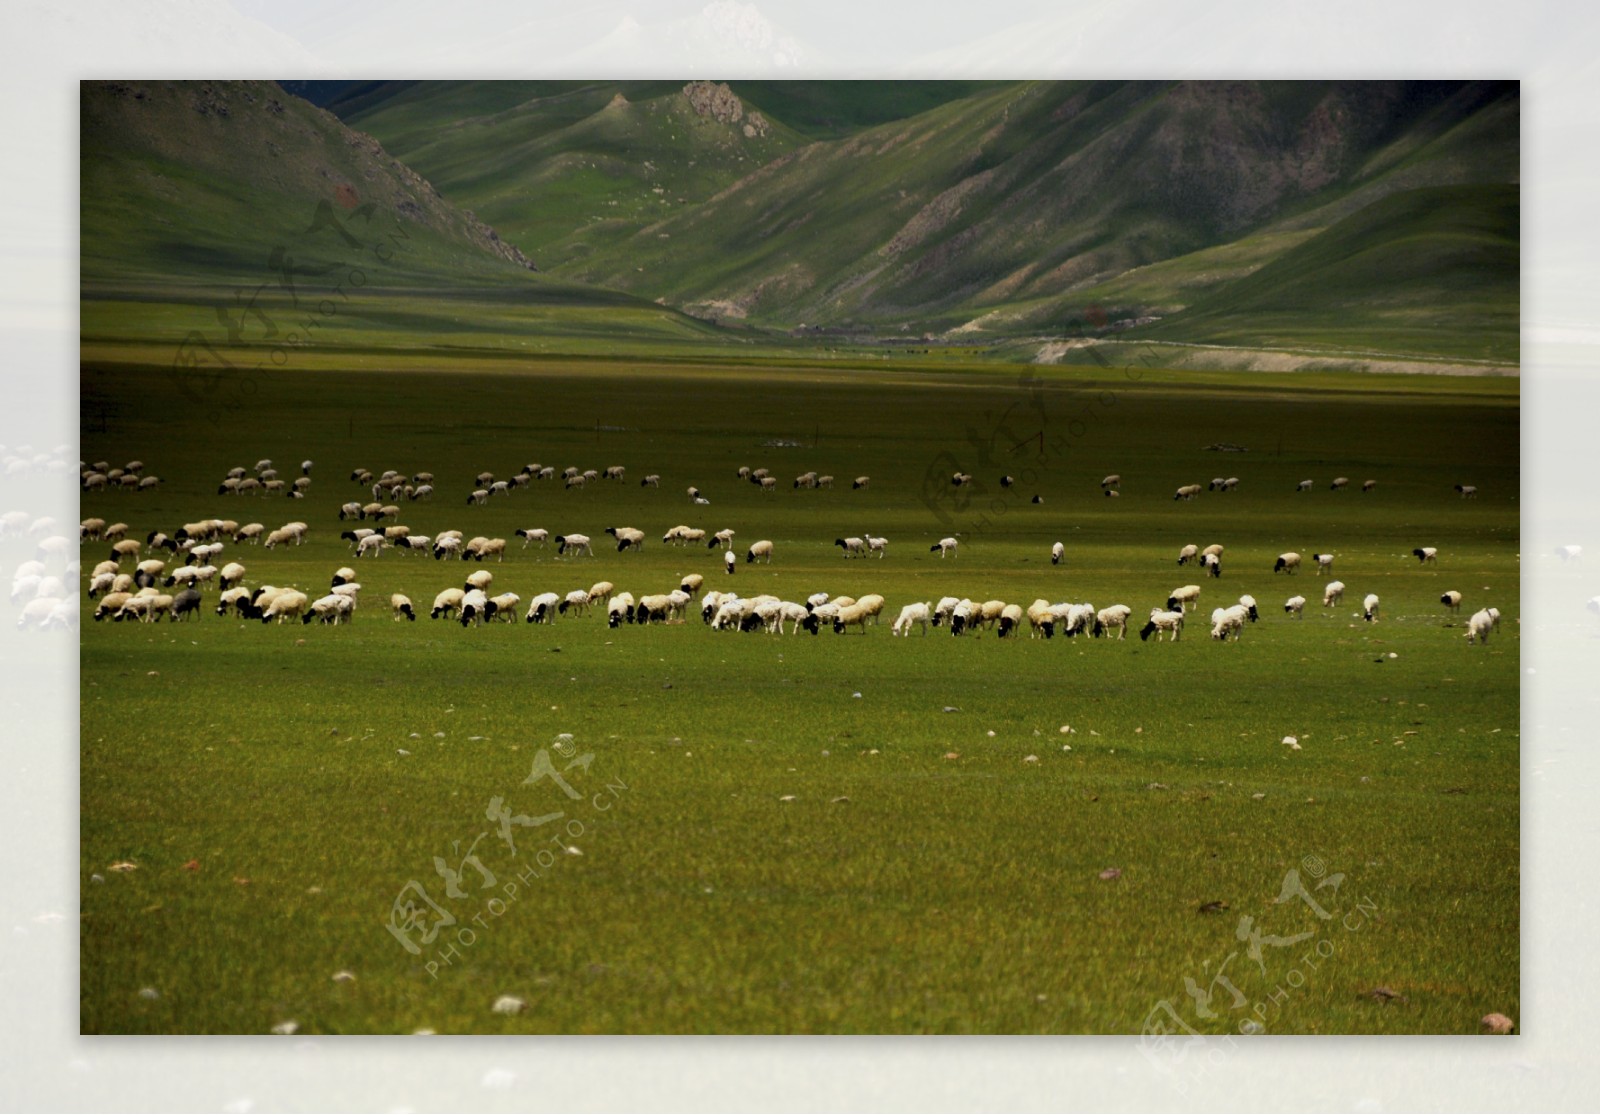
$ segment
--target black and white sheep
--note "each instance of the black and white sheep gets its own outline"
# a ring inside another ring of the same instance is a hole
[[[752,544],[747,551],[746,562],[752,563],[760,559],[770,564],[773,552],[773,543],[769,540],[761,540]]]
[[[1441,594],[1440,601],[1451,613],[1459,613],[1462,602],[1462,595],[1459,591],[1451,590]]]
[[[1419,564],[1436,563],[1437,559],[1437,548],[1433,547],[1420,547],[1412,551],[1413,556],[1417,558]]]
[[[586,554],[593,556],[590,537],[582,534],[557,535],[554,540],[558,548],[558,555],[565,555],[570,549],[575,555]]]
[[[1179,611],[1164,611],[1160,609],[1153,609],[1147,623],[1140,631],[1141,641],[1148,641],[1153,634],[1159,642],[1163,633],[1169,634],[1172,642],[1178,641],[1184,622],[1184,613]]]
[[[959,544],[959,540],[953,537],[946,537],[930,547],[930,552],[938,552],[942,559],[948,555],[958,556],[957,551]]]
[[[1177,588],[1170,593],[1166,606],[1167,611],[1184,612],[1197,605],[1201,592],[1200,586],[1191,584]]]
[[[912,624],[920,624],[922,633],[926,637],[931,616],[931,607],[926,601],[904,605],[892,627],[891,634],[895,636],[903,635],[908,637]]]
[[[1377,594],[1368,594],[1363,600],[1363,618],[1367,623],[1376,622],[1379,617],[1380,600]]]
[[[1296,595],[1291,597],[1285,602],[1284,609],[1285,613],[1292,615],[1297,619],[1303,619],[1303,610],[1306,603],[1306,598],[1301,595]]]
[[[1065,547],[1062,542],[1058,541],[1052,545],[1051,552],[1051,565],[1057,565],[1061,564],[1065,557]]]
[[[1110,630],[1117,630],[1119,641],[1125,638],[1128,620],[1133,610],[1128,605],[1116,604],[1100,610],[1096,613],[1095,622],[1091,633],[1094,638],[1105,637]]]
[[[1273,569],[1273,573],[1284,572],[1292,575],[1297,571],[1301,563],[1301,555],[1296,552],[1286,552],[1278,555]]]
[[[1326,583],[1323,594],[1323,604],[1324,608],[1338,605],[1342,600],[1346,585],[1341,581],[1336,580]]]

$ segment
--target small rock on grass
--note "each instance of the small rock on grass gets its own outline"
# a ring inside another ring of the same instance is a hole
[[[287,1036],[295,1034],[299,1028],[298,1022],[294,1020],[287,1020],[274,1025],[271,1029],[271,1033],[281,1036]]]
[[[1098,879],[1109,881],[1120,877],[1122,873],[1120,868],[1111,867],[1103,870],[1098,875]]]
[[[495,1000],[492,1009],[494,1013],[503,1014],[517,1014],[526,1009],[525,1001],[517,997],[509,995],[502,995]]]

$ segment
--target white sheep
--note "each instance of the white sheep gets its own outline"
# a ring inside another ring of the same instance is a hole
[[[1495,626],[1495,620],[1488,609],[1483,609],[1472,615],[1467,623],[1467,638],[1470,646],[1480,642],[1486,643],[1489,635]]]
[[[1297,491],[1306,491],[1311,490],[1314,485],[1314,481],[1309,478],[1298,483],[1297,487]]]
[[[1375,622],[1379,616],[1380,599],[1377,594],[1368,594],[1363,600],[1363,619],[1368,622]]]
[[[1093,637],[1104,637],[1111,630],[1117,630],[1119,641],[1125,638],[1128,620],[1133,610],[1128,605],[1118,604],[1100,610],[1096,613],[1094,625],[1091,632]]]
[[[833,620],[833,630],[837,633],[843,633],[847,627],[854,626],[859,627],[862,634],[865,635],[866,622],[874,613],[863,603],[858,602],[840,610]]]
[[[1341,581],[1336,580],[1327,583],[1324,589],[1323,598],[1323,604],[1324,608],[1338,605],[1342,600],[1346,585]]]
[[[580,589],[568,592],[562,600],[558,603],[557,610],[559,614],[566,614],[570,608],[576,616],[586,613],[590,603],[588,591]]]
[[[948,555],[957,555],[959,540],[953,537],[946,537],[930,547],[930,552],[938,552],[942,559]]]
[[[471,625],[476,626],[493,617],[493,609],[486,593],[482,589],[474,588],[464,592],[459,615],[459,622],[464,627]]]
[[[531,599],[526,615],[526,622],[533,623],[553,624],[561,599],[555,592],[544,592]]]
[[[608,620],[608,627],[615,628],[625,621],[631,624],[634,620],[633,613],[635,601],[631,593],[623,592],[612,597],[607,606]]]
[[[1200,585],[1186,585],[1173,590],[1169,595],[1166,607],[1169,611],[1184,612],[1197,605],[1201,592]]]
[[[311,601],[306,594],[294,589],[285,589],[273,596],[270,602],[262,609],[261,618],[263,625],[275,619],[281,624],[286,618],[298,618]]]
[[[519,529],[515,532],[516,536],[524,538],[524,550],[529,544],[537,542],[542,549],[548,538],[547,530],[536,528],[529,528],[525,529]]]
[[[903,635],[908,637],[912,624],[920,624],[924,638],[927,634],[932,611],[928,602],[906,604],[893,624],[891,634],[895,636]]]
[[[1306,603],[1306,597],[1299,595],[1291,596],[1285,603],[1284,608],[1285,613],[1292,615],[1298,619],[1303,619],[1303,609]]]
[[[844,557],[860,557],[866,552],[866,543],[862,538],[854,536],[843,538],[837,538],[834,544],[842,549]]]
[[[375,558],[389,545],[382,535],[375,533],[362,538],[357,544],[356,551],[356,558],[371,556]]]
[[[1458,484],[1453,487],[1460,495],[1462,499],[1476,498],[1478,493],[1476,486]]]
[[[617,552],[624,552],[630,549],[642,550],[645,539],[644,532],[633,527],[607,527],[604,531],[617,539]]]
[[[1454,590],[1450,590],[1441,595],[1440,601],[1447,609],[1453,613],[1459,613],[1462,601],[1462,594],[1458,591]]]
[[[1059,565],[1064,560],[1065,554],[1065,548],[1063,542],[1057,541],[1052,545],[1051,552],[1051,565]]]
[[[1101,482],[1101,487],[1109,492],[1109,489],[1120,487],[1122,477],[1118,474],[1111,474],[1104,477]]]
[[[950,614],[950,629],[953,636],[959,636],[971,625],[975,611],[980,607],[969,599],[963,597],[956,605]]]
[[[586,554],[593,557],[590,538],[582,534],[569,534],[556,537],[554,540],[558,548],[558,556],[564,556],[569,549],[576,555]]]
[[[726,549],[731,549],[732,545],[732,540],[735,534],[734,530],[730,528],[717,531],[713,536],[712,541],[707,543],[707,548],[713,548],[720,543]]]
[[[1317,553],[1310,556],[1316,564],[1318,577],[1327,574],[1331,574],[1333,567],[1334,559],[1334,555],[1330,553]]]
[[[1342,490],[1348,485],[1349,481],[1348,477],[1336,477],[1330,486],[1330,490],[1337,491]]]
[[[265,530],[264,525],[257,522],[242,525],[234,535],[234,543],[242,543],[259,544]]]
[[[1374,479],[1369,479],[1363,482],[1362,489],[1363,493],[1369,492],[1375,489],[1377,485],[1377,481]]]
[[[789,601],[779,601],[775,603],[765,602],[757,606],[758,615],[764,612],[771,617],[768,621],[768,633],[782,635],[784,622],[791,624],[791,634],[797,634],[810,615],[805,606]]]
[[[1199,484],[1187,484],[1179,487],[1176,491],[1174,497],[1175,501],[1183,500],[1188,501],[1195,499],[1203,490],[1203,486]]]
[[[1436,563],[1437,559],[1437,549],[1434,547],[1421,547],[1413,550],[1412,553],[1418,560],[1419,564]]]
[[[311,602],[301,617],[303,624],[309,625],[314,619],[326,624],[337,625],[353,617],[354,600],[346,596],[330,593]]]
[[[888,542],[887,538],[883,537],[876,537],[869,534],[866,538],[867,547],[869,553],[876,553],[880,561],[885,555]]]
[[[751,564],[759,558],[770,564],[773,552],[773,543],[769,540],[761,540],[752,544],[747,551],[746,562]]]
[[[439,619],[459,612],[466,592],[460,588],[449,588],[437,593],[430,611],[430,619]]]
[[[1173,642],[1177,642],[1184,623],[1184,613],[1180,611],[1164,611],[1160,609],[1153,609],[1146,625],[1140,631],[1141,641],[1148,641],[1153,633],[1159,643],[1163,633],[1169,634]]]
[[[1236,604],[1227,608],[1218,608],[1213,611],[1211,636],[1213,640],[1224,641],[1231,635],[1234,642],[1240,638],[1244,624],[1248,619],[1248,611],[1244,606]]]
[[[723,557],[725,572],[729,575],[735,574],[737,560],[732,550],[724,552]]]

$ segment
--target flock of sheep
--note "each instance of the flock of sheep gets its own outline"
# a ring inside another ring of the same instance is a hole
[[[94,620],[180,620],[201,615],[204,591],[216,587],[215,613],[266,622],[344,623],[355,618],[362,586],[350,565],[334,571],[327,592],[316,595],[291,586],[244,586],[245,564],[219,557],[230,546],[258,545],[264,550],[304,543],[311,527],[297,519],[269,531],[262,523],[210,518],[131,538],[129,524],[88,517],[80,523],[80,544],[110,543],[109,555],[88,573]],[[886,600],[876,593],[856,599],[815,592],[802,601],[705,589],[703,575],[691,573],[669,592],[634,596],[606,579],[562,593],[546,591],[524,598],[513,591],[494,592],[495,572],[481,567],[434,595],[427,615],[468,626],[523,617],[529,623],[552,624],[558,616],[602,613],[610,625],[683,622],[693,605],[703,623],[716,630],[787,632],[860,631],[880,621]],[[356,560],[376,558],[386,550],[444,560],[504,563],[508,540],[449,530],[425,536],[398,522],[400,501],[428,500],[435,491],[433,474],[356,469],[350,481],[371,490],[372,502],[346,501],[337,512],[340,522],[373,522],[340,532]],[[993,630],[1000,639],[1017,636],[1026,624],[1032,638],[1126,636],[1134,608],[1036,599],[1030,604],[949,597],[904,605],[890,628],[895,637],[943,626],[956,636]],[[77,602],[43,566],[49,553],[67,559],[68,539],[56,535],[41,540],[39,559],[18,569],[12,600],[31,599],[19,627],[75,624]],[[505,481],[486,471],[477,475],[467,503],[475,506],[538,482],[560,480],[569,489],[595,481],[625,481],[624,466],[584,471],[534,463]],[[265,458],[251,470],[234,468],[222,479],[218,494],[306,497],[313,462],[302,461],[299,476],[286,484]],[[1200,585],[1176,587],[1138,630],[1142,640],[1177,640],[1199,604]],[[715,532],[678,523],[661,536],[662,545],[720,547],[726,575],[738,569],[731,527]],[[1261,617],[1254,597],[1245,596],[1210,613],[1210,636],[1217,641],[1238,640],[1244,628]],[[594,538],[529,527],[516,530],[522,548],[552,546],[560,558],[593,557]],[[85,490],[111,485],[138,491],[146,478],[141,461],[116,469],[101,461],[81,468]],[[1213,579],[1222,577],[1223,545],[1183,546],[1176,564],[1197,566]],[[886,557],[889,539],[869,534],[834,539],[845,558]],[[1499,612],[1491,607],[1475,613],[1467,623],[1468,643],[1482,643],[1498,626]],[[648,535],[634,526],[605,527],[619,554],[644,548]],[[393,593],[387,607],[395,619],[415,620],[419,611],[407,595]],[[744,564],[773,561],[774,542],[762,538],[744,549]],[[778,485],[768,469],[739,468],[737,476],[769,492]],[[1278,555],[1272,572],[1293,576],[1306,559],[1292,551]],[[794,478],[794,489],[831,487],[835,478],[809,471]],[[1324,609],[1342,604],[1344,582],[1329,580],[1321,593]],[[1362,618],[1377,623],[1382,603],[1374,592],[1362,599]],[[959,539],[947,536],[929,547],[943,558],[958,556]],[[1287,616],[1302,619],[1307,597],[1293,594],[1282,605]],[[1310,554],[1318,576],[1333,574],[1333,553]],[[1436,547],[1417,547],[1412,554],[1422,564],[1437,563]],[[1451,613],[1459,612],[1463,595],[1451,589],[1440,600]],[[1107,495],[1117,495],[1122,477],[1113,473],[1100,482]],[[1236,491],[1239,479],[1217,477],[1211,491]],[[1051,546],[1051,565],[1065,562],[1065,545]],[[1185,484],[1176,498],[1194,498],[1201,486]],[[688,488],[691,503],[709,504],[697,487]],[[641,485],[657,488],[661,477],[651,473]],[[866,489],[871,478],[858,476],[852,489]],[[971,483],[970,475],[956,473],[952,484]],[[1349,483],[1341,476],[1331,486],[1337,491]],[[1465,498],[1476,490],[1456,486]]]

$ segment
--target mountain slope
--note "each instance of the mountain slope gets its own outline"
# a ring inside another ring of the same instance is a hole
[[[975,335],[1056,331],[1092,303],[1123,321],[1177,315],[1354,214],[1394,194],[1436,186],[1515,184],[1519,165],[1519,99],[1514,82],[1316,82],[1220,83],[861,83],[850,91],[825,83],[733,83],[768,127],[758,144],[727,119],[690,118],[681,85],[533,83],[511,89],[420,86],[376,94],[352,117],[384,136],[416,145],[406,152],[449,196],[483,214],[557,276],[629,291],[709,317],[788,329]],[[1502,324],[1516,313],[1514,267],[1498,255],[1497,307],[1488,319]],[[1463,258],[1437,253],[1436,296],[1448,298]],[[1417,352],[1458,351],[1457,340],[1407,332]],[[1312,283],[1301,288],[1312,318],[1328,316]],[[1411,280],[1404,297],[1423,298],[1423,286]]]
[[[601,291],[532,271],[532,262],[491,228],[446,200],[421,176],[385,152],[381,144],[268,82],[90,82],[80,91],[81,268],[85,337],[145,337],[219,326],[220,316],[232,316],[231,336],[277,337],[288,330],[281,320],[327,300],[329,317],[342,309],[347,338],[412,345],[428,338],[481,336],[494,345],[527,329],[548,335],[571,317],[581,333],[594,330],[587,319],[603,311],[619,318],[619,332],[712,338],[715,332],[672,311],[615,291]]]

